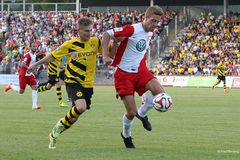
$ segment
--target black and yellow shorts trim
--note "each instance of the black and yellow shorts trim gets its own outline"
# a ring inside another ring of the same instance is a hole
[[[220,76],[218,75],[217,79],[224,81],[226,80],[225,76]]]
[[[74,102],[79,99],[84,99],[86,100],[87,108],[88,109],[90,109],[92,94],[93,96],[93,88],[85,88],[78,83],[66,83],[66,87],[68,94],[69,98],[71,98],[73,102]]]

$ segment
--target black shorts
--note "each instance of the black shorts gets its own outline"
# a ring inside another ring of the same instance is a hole
[[[93,88],[85,88],[79,84],[77,83],[66,83],[66,89],[68,93],[68,97],[72,99],[73,103],[77,100],[80,99],[84,99],[86,100],[87,108],[88,109],[90,109],[92,94],[93,96]]]
[[[61,70],[59,73],[59,78],[64,81],[65,74],[65,70]]]
[[[225,76],[220,76],[218,75],[217,79],[224,81],[226,80]]]
[[[49,84],[54,85],[59,82],[59,77],[56,75],[48,75],[48,83],[51,83]]]

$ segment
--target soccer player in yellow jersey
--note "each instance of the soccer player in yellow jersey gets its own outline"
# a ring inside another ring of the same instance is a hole
[[[63,80],[64,80],[64,70],[61,70],[60,72],[60,66],[62,62],[62,58],[58,59],[56,59],[52,62],[48,63],[48,81],[44,83],[40,83],[38,86],[38,92],[43,92],[49,90],[55,85],[56,87],[56,92],[58,99],[60,108],[61,107],[68,107],[67,104],[64,103],[62,97],[61,84],[60,79]],[[50,47],[54,50],[56,49],[58,45],[57,43],[53,41],[54,42],[50,42]]]
[[[55,59],[61,58],[65,55],[67,56],[71,56],[69,64],[65,68],[65,81],[67,89],[68,94],[74,103],[72,107],[68,113],[62,118],[56,124],[49,135],[50,144],[49,142],[49,148],[52,149],[56,148],[56,141],[60,134],[64,131],[70,128],[78,119],[80,115],[84,113],[88,109],[90,109],[92,94],[93,96],[93,89],[94,79],[96,67],[96,63],[97,53],[101,52],[102,49],[101,40],[96,37],[91,37],[92,25],[92,21],[88,18],[83,17],[79,19],[78,24],[78,37],[72,39],[65,42],[57,49],[46,56],[41,60],[35,63],[27,69],[30,71],[37,67],[38,65],[51,62]]]
[[[221,58],[219,63],[217,65],[217,72],[218,78],[217,76],[217,81],[212,87],[212,89],[216,89],[215,88],[222,80],[223,82],[223,84],[224,92],[227,93],[230,91],[226,89],[226,76],[225,78],[227,69],[225,62],[224,64],[224,58]]]

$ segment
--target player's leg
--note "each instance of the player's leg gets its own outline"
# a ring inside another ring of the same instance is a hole
[[[28,76],[27,79],[27,83],[32,89],[32,109],[37,110],[43,108],[42,106],[38,106],[37,103],[38,98],[37,91],[37,83],[35,77],[36,76],[31,75],[33,76]]]
[[[11,89],[20,94],[23,94],[25,90],[27,84],[27,80],[25,76],[19,76],[19,85],[21,86],[15,85],[11,83],[5,87],[4,93],[5,92],[6,92],[10,90]]]
[[[74,99],[75,104],[65,116],[66,117],[61,118],[61,120],[57,122],[57,124],[53,127],[52,132],[51,132],[49,137],[50,139],[49,148],[54,149],[52,148],[56,148],[56,140],[61,133],[66,130],[70,128],[78,119],[81,114],[85,112],[88,107],[89,109],[89,107],[91,103],[91,98],[93,93],[93,89],[88,90],[84,88],[77,84],[66,84],[68,88],[68,94],[72,95],[70,97]]]
[[[123,97],[122,98],[123,102],[126,109],[126,114],[124,114],[122,119],[123,123],[122,131],[121,135],[124,141],[126,148],[135,148],[134,143],[133,145],[132,140],[131,131],[133,123],[133,119],[136,115],[137,111],[137,109],[134,97],[133,95],[127,95]]]
[[[46,83],[41,84],[43,85],[39,85],[37,90],[39,91],[37,92],[43,92],[51,89],[53,85],[54,86],[58,81],[58,79],[56,75],[48,75],[48,82]]]
[[[142,121],[143,126],[147,131],[151,131],[152,130],[152,126],[148,119],[147,112],[151,109],[153,108],[153,99],[154,97],[152,93],[150,92],[151,93],[146,93],[145,97],[145,101],[138,110],[137,113],[136,117],[140,120]]]
[[[145,69],[147,70],[141,72],[139,76],[141,76],[140,81],[139,79],[138,85],[136,91],[139,95],[143,95],[144,91],[145,93],[147,89],[151,91],[151,93],[146,94],[146,102],[143,104],[141,106],[138,110],[138,112],[136,116],[138,119],[142,121],[143,126],[146,130],[150,131],[152,130],[152,126],[148,119],[147,112],[154,107],[152,102],[154,97],[153,94],[156,95],[160,93],[164,92],[164,90],[160,83],[149,70]]]
[[[213,85],[213,86],[211,87],[213,91],[217,85],[221,82],[221,79],[218,75],[217,80]]]
[[[51,89],[53,85],[52,84],[48,82],[46,85],[39,86],[37,89],[38,92],[43,92]]]
[[[223,83],[224,93],[228,93],[229,91],[228,89],[227,91],[226,82],[226,77],[224,75],[222,78]]]
[[[59,102],[59,106],[62,107],[68,107],[68,105],[66,105],[63,101],[61,87],[61,82],[59,81],[55,84],[56,90],[56,94]]]
[[[20,93],[20,87],[17,85],[15,85],[11,83],[10,84],[6,86],[4,92],[7,92],[11,89],[18,93]],[[22,94],[24,92],[23,90]]]
[[[37,84],[38,92],[43,92],[47,90],[46,85],[47,87],[48,82],[47,80],[47,82],[39,83]]]
[[[122,122],[122,129],[121,136],[123,140],[126,147],[127,148],[135,148],[135,147],[132,141],[131,129],[133,124],[133,120],[137,112],[137,109],[134,97],[134,85],[132,82],[135,78],[133,75],[123,71],[121,69],[117,69],[117,70],[114,75],[114,80],[115,86],[117,93],[122,100],[126,109],[126,113],[123,115]]]

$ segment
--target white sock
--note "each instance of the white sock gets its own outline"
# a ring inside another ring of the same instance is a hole
[[[146,94],[144,93],[141,97],[142,104],[144,104],[146,101]]]
[[[32,101],[33,107],[37,106],[37,98],[38,100],[37,91],[36,90],[32,90]]]
[[[150,93],[146,95],[146,99],[144,104],[142,104],[140,108],[138,110],[138,115],[141,117],[145,117],[146,116],[148,111],[153,108],[153,105],[154,107],[152,100],[153,102],[154,97],[152,93]]]
[[[20,91],[20,87],[16,85],[14,85],[12,83],[11,88],[11,89],[17,92],[18,94]]]
[[[123,119],[123,128],[122,133],[125,138],[132,136],[131,135],[131,130],[133,122],[133,120],[129,120],[124,113],[123,117],[122,121]]]

